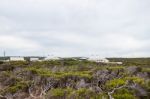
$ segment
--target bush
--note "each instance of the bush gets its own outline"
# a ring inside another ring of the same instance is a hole
[[[5,62],[1,61],[0,60],[0,64],[3,64]]]
[[[57,89],[52,89],[47,93],[46,98],[47,99],[54,98],[52,99],[61,98],[62,99],[62,97],[68,97],[69,98],[70,93],[74,91],[72,88],[65,88],[67,89],[63,88],[55,88]]]
[[[61,97],[64,96],[65,92],[65,90],[60,88],[56,88],[58,89],[54,89],[50,90],[51,96],[57,96]]]
[[[50,72],[51,71],[45,68],[31,67],[29,67],[24,70],[30,71],[34,74],[36,74],[40,76],[44,76],[45,77],[46,76],[47,77],[51,76],[52,73]]]
[[[53,77],[58,79],[68,77],[74,77],[72,76],[76,77],[85,78],[91,79],[92,77],[91,72],[87,71],[83,71],[79,72],[81,71],[69,72],[52,72],[48,69],[44,68],[30,67],[26,68],[27,71],[31,71],[31,72],[40,76],[49,77]]]
[[[113,89],[113,88],[121,86],[126,84],[126,81],[123,79],[113,79],[115,80],[111,80],[107,82],[105,83],[107,84],[105,84],[108,89]]]
[[[17,92],[18,90],[22,90],[26,88],[27,88],[28,84],[28,82],[20,81],[22,82],[17,82],[17,83],[11,86],[10,86],[4,90],[4,93],[12,93],[12,94]]]
[[[15,66],[19,66],[22,67],[29,64],[28,62],[24,61],[10,61],[9,64],[15,67]]]
[[[76,90],[70,94],[70,97],[74,97],[76,99],[90,99],[91,97],[95,97],[96,96],[95,92],[92,91],[92,90],[85,88],[81,88],[77,90]],[[70,99],[70,98],[69,97],[69,99]]]
[[[145,82],[143,78],[137,77],[125,77],[125,80],[132,81],[135,83],[139,83],[138,84],[144,85]]]
[[[128,91],[128,90],[124,88],[122,89],[116,90],[114,94],[113,95],[114,99],[135,99],[135,96],[134,98],[133,93]]]

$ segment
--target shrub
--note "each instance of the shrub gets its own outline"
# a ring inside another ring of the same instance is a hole
[[[108,69],[113,70],[122,70],[126,67],[120,66],[114,66],[112,67],[107,67]]]
[[[81,88],[77,90],[76,90],[70,94],[70,97],[74,97],[76,99],[90,99],[90,97],[95,97],[96,94],[94,94],[96,93],[91,90],[86,88]]]
[[[60,88],[56,88],[58,89],[54,89],[50,90],[51,96],[60,96],[58,97],[64,96],[65,92],[65,90]]]
[[[51,74],[50,70],[49,70],[45,68],[31,67],[26,68],[27,71],[31,71],[31,72],[40,76],[47,76],[45,77],[51,76]]]
[[[58,79],[68,77],[74,76],[78,77],[91,79],[92,77],[91,72],[89,71],[82,71],[68,72],[51,72],[49,69],[43,68],[31,67],[26,68],[27,71],[31,71],[31,72],[40,76],[49,77],[53,77]]]
[[[90,72],[83,71],[81,72],[76,71],[74,72],[57,72],[53,74],[54,77],[59,78],[72,77],[86,78],[91,79],[92,78],[92,74],[91,76]]]
[[[133,93],[128,91],[128,90],[124,88],[122,89],[116,90],[114,94],[113,95],[114,99],[135,99],[135,96],[134,98]]]
[[[114,79],[112,80],[111,80],[107,82],[105,83],[107,84],[105,84],[108,89],[110,89],[121,86],[127,83],[126,82],[124,79]]]
[[[70,93],[74,91],[73,90],[72,88],[65,88],[67,89],[63,88],[55,88],[57,89],[52,89],[49,91],[48,92],[46,96],[46,99],[52,98],[56,99],[57,98],[68,97],[69,98]]]
[[[0,64],[3,64],[5,62],[1,61],[0,60]]]
[[[150,68],[144,68],[143,67],[142,72],[150,72]]]
[[[15,67],[15,66],[19,66],[22,67],[29,64],[28,62],[24,61],[10,61],[9,64]]]
[[[17,92],[18,90],[22,90],[26,88],[27,88],[28,84],[28,82],[20,81],[22,82],[17,82],[17,83],[11,86],[10,86],[4,90],[4,93],[12,93],[12,94]]]
[[[143,85],[145,82],[143,78],[137,77],[125,77],[125,80],[132,81],[135,83],[137,83]]]

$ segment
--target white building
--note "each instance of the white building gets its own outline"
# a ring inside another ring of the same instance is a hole
[[[52,55],[47,57],[43,60],[49,61],[47,60],[59,60],[60,58]]]
[[[122,62],[115,62],[119,65],[122,65],[124,63]]]
[[[30,61],[39,61],[39,58],[30,58]]]
[[[21,57],[17,56],[19,57],[10,57],[10,61],[25,61],[24,58],[25,57]]]
[[[90,58],[87,60],[92,61],[99,63],[108,63],[109,61],[109,60],[105,58],[101,58],[98,56],[90,56],[92,57],[88,57]]]
[[[124,63],[120,62],[109,62],[109,64],[111,64],[122,65]]]

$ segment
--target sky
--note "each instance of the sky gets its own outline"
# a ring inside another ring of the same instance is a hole
[[[149,57],[150,55],[150,0],[0,0],[0,55],[3,55],[3,51],[6,51],[6,55],[35,56],[33,55],[39,56],[37,55],[43,56],[52,55],[65,57],[76,56],[83,56],[98,55],[102,57]]]

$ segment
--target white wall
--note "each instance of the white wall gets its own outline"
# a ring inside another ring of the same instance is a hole
[[[110,61],[108,59],[99,57],[100,56],[91,56],[91,58],[90,56],[88,60],[91,61],[99,62],[108,63]]]
[[[24,58],[25,57],[10,57],[10,61],[25,61]]]
[[[40,59],[38,58],[30,58],[30,61],[38,61]]]

